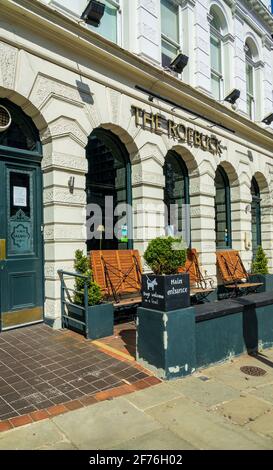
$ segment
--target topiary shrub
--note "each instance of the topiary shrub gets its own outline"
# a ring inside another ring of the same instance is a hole
[[[266,255],[262,247],[260,245],[257,250],[255,258],[252,264],[252,273],[255,274],[267,274],[269,273],[268,266],[268,260]]]
[[[170,236],[166,237],[158,237],[153,240],[149,242],[148,246],[144,254],[144,258],[147,263],[154,273],[158,275],[169,274],[176,274],[179,267],[184,265],[186,260],[186,249],[182,247],[182,241],[180,238],[176,238]]]
[[[84,255],[82,250],[76,250],[75,254],[74,267],[77,273],[88,277],[88,305],[92,306],[101,303],[102,299],[102,294],[100,286],[92,279],[92,272],[89,266],[88,258]],[[80,278],[76,278],[74,289],[78,292],[75,292],[74,297],[74,303],[83,306],[84,304],[84,288],[85,280]]]

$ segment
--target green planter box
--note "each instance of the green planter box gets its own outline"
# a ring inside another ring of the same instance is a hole
[[[258,288],[257,291],[258,292],[268,292],[273,291],[273,274],[264,274],[266,275],[258,274],[252,274],[250,277],[252,282],[260,282],[264,284]]]
[[[87,317],[88,325],[87,333],[86,337],[93,340],[98,339],[109,336],[113,335],[114,318],[114,314],[113,305],[110,303],[104,303],[97,305],[88,307]],[[77,305],[73,304],[68,304],[68,313],[70,318],[65,320],[65,326],[68,328],[80,333],[85,334],[85,325],[82,325],[73,320],[85,321],[85,314],[84,309]]]

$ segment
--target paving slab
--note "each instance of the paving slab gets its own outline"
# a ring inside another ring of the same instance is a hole
[[[272,412],[265,414],[256,419],[254,422],[251,422],[246,425],[247,427],[248,428],[256,433],[258,433],[272,438],[273,440],[273,412]]]
[[[78,450],[77,447],[70,442],[58,442],[60,443],[56,443],[56,444],[39,447],[37,450]],[[34,450],[36,450],[35,448]]]
[[[253,358],[248,356],[246,357],[242,358],[239,358],[233,363],[224,364],[212,367],[203,371],[204,375],[214,379],[240,391],[247,390],[251,388],[255,388],[260,385],[273,383],[273,370],[269,367],[265,366],[258,361]],[[260,367],[266,370],[266,374],[263,376],[259,376],[257,377],[244,374],[240,369],[241,366],[253,366]]]
[[[224,402],[229,401],[240,396],[240,391],[220,382],[216,381],[213,379],[205,380],[205,381],[198,377],[190,377],[186,379],[178,380],[171,382],[170,381],[170,385],[175,391],[179,392],[195,401],[200,403],[208,407],[216,405]]]
[[[201,406],[186,398],[180,398],[166,404],[151,408],[145,412],[155,419],[165,428],[169,429],[183,439],[200,449],[223,450],[228,450],[235,449],[242,450],[273,449],[273,440],[269,439],[267,440],[250,431],[228,422],[225,418],[218,416],[211,412],[204,410]]]
[[[165,429],[159,429],[150,433],[142,435],[142,436],[123,442],[117,446],[112,448],[115,450],[159,450],[195,450],[196,448],[192,445],[181,438],[169,430]]]
[[[45,420],[40,422],[39,422],[8,431],[4,433],[0,433],[0,450],[26,450],[39,449],[43,446],[55,446],[59,442],[68,442],[61,430],[57,428],[51,420]]]
[[[269,404],[255,397],[250,395],[245,395],[219,406],[215,407],[215,412],[229,419],[236,424],[243,425],[258,418],[266,413],[273,411],[273,407]]]
[[[267,385],[263,385],[257,388],[250,391],[249,393],[254,395],[260,398],[273,404],[273,384],[269,384]]]
[[[181,397],[181,393],[173,388],[169,384],[163,383],[152,387],[141,391],[130,394],[126,396],[126,400],[127,400],[138,408],[138,409],[145,410],[154,406],[161,404],[179,397]]]
[[[56,417],[52,420],[66,436],[68,440],[74,444],[80,449],[110,449],[122,442],[158,429],[161,427],[159,423],[151,417],[138,410],[126,400],[122,398],[106,401]]]

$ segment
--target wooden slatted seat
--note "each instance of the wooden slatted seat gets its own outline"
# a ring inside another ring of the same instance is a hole
[[[209,277],[204,277],[201,270],[198,257],[197,250],[192,248],[187,250],[187,258],[184,266],[179,268],[177,272],[184,272],[189,273],[190,279],[190,295],[195,296],[199,298],[201,297],[205,297],[214,290],[213,285],[213,279]]]
[[[217,258],[217,263],[222,280],[225,287],[230,290],[233,290],[235,295],[238,295],[243,288],[245,294],[256,291],[259,286],[263,285],[263,283],[255,282],[251,282],[249,275],[246,270],[240,256],[239,252],[236,250],[225,250],[216,252]]]
[[[141,263],[138,250],[98,250],[90,252],[90,259],[94,280],[98,283],[102,290],[103,294],[108,300],[112,300],[115,307],[123,307],[141,303]]]

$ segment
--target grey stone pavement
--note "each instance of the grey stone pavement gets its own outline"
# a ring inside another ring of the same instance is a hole
[[[273,349],[261,352],[257,357],[245,355],[222,364],[197,372],[191,377],[159,384],[144,390],[102,402],[58,416],[12,430],[0,433],[0,449],[34,449],[63,450],[68,449],[107,450],[168,450],[213,449],[228,450],[238,449],[257,450],[273,449]],[[256,377],[247,375],[239,369],[243,366],[253,366],[262,368],[267,374]]]

